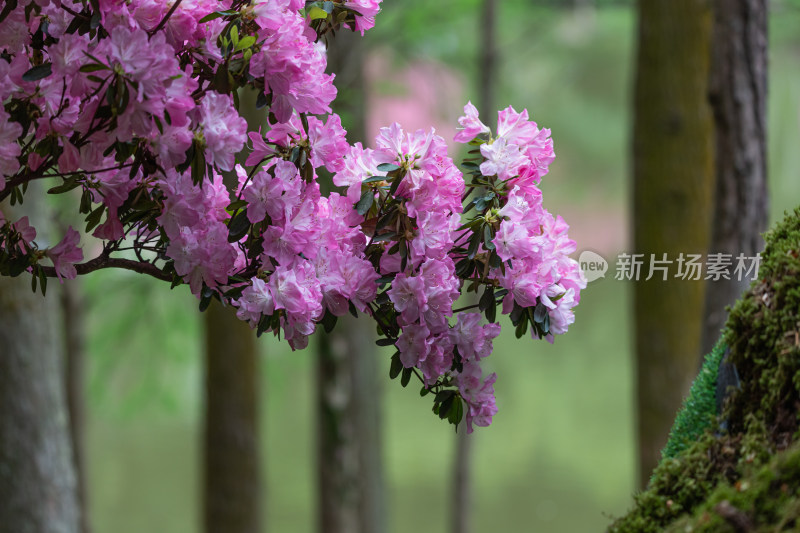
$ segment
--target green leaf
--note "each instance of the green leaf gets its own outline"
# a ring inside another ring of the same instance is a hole
[[[227,212],[231,214],[235,213],[238,210],[248,205],[247,201],[243,199],[239,199],[234,201],[230,203],[226,209]]]
[[[420,391],[420,396],[423,397],[427,395],[431,392],[430,389],[429,389],[424,386],[423,386]]]
[[[47,283],[48,279],[43,269],[42,268],[38,268],[39,285],[43,296],[47,295],[46,294]]]
[[[403,369],[403,365],[400,359],[400,353],[396,352],[391,360],[390,373],[390,379],[394,379],[400,374]]]
[[[235,25],[232,25],[229,33],[231,40],[235,48],[238,45],[239,39],[238,27],[234,24]]]
[[[438,415],[440,419],[444,419],[448,417],[449,412],[453,405],[455,396],[450,396],[440,404]]]
[[[479,302],[479,310],[484,311],[488,308],[495,303],[494,294],[494,288],[490,286],[487,286]]]
[[[199,20],[199,23],[203,23],[225,16],[229,16],[236,15],[238,12],[230,10],[232,11],[216,11],[205,16]]]
[[[355,207],[358,214],[362,216],[366,215],[366,214],[372,206],[374,201],[374,193],[371,188],[363,192],[361,196]]]
[[[387,338],[381,338],[376,341],[376,345],[381,346],[390,346],[394,345],[396,341],[395,339]]]
[[[406,387],[410,381],[412,373],[413,372],[411,368],[405,368],[402,373],[401,382],[402,387]]]
[[[108,70],[108,67],[106,65],[94,63],[95,64],[90,64],[84,65],[80,68],[80,72],[87,73],[94,72],[102,70]]]
[[[79,186],[81,184],[75,178],[64,179],[64,183],[58,186],[52,188],[47,191],[48,194],[59,194],[67,192]]]
[[[368,184],[381,181],[385,181],[387,180],[387,176],[370,176],[370,177],[362,181],[362,184]]]
[[[481,233],[477,232],[473,234],[470,240],[468,250],[468,255],[467,253],[469,259],[474,259],[477,253],[477,251],[481,241]]]
[[[485,249],[492,251],[496,249],[495,245],[492,241],[493,237],[494,237],[492,227],[488,224],[484,226],[484,232],[483,230],[484,237],[483,241]]]
[[[239,41],[236,47],[237,50],[241,50],[249,48],[254,45],[257,39],[253,36],[246,36]]]
[[[106,208],[105,204],[100,206],[94,209],[86,218],[87,225],[85,231],[88,233],[92,231],[99,223],[101,219],[102,215]]]
[[[456,430],[463,418],[464,410],[463,403],[460,399],[456,399],[453,406],[448,416],[448,419],[450,423],[456,426]]]
[[[377,170],[384,172],[391,172],[402,168],[397,165],[390,163],[382,163],[377,166]]]
[[[447,389],[441,391],[437,393],[434,399],[434,402],[439,403],[443,403],[446,399],[451,397],[456,392],[453,390]]]
[[[323,326],[326,333],[330,333],[334,328],[337,322],[338,318],[329,311],[327,308],[325,314],[320,322]]]
[[[204,285],[201,292],[201,296],[199,305],[199,309],[202,313],[208,308],[214,295],[214,291],[208,287]]]
[[[25,72],[22,76],[22,80],[27,82],[31,82],[40,80],[49,76],[52,74],[52,66],[50,62],[49,62],[33,67]]]
[[[328,13],[322,8],[314,6],[309,9],[308,14],[310,20],[326,19],[328,17]]]
[[[486,309],[485,315],[487,319],[490,323],[495,323],[496,321],[496,308],[497,310],[496,304],[492,305]]]
[[[373,242],[381,242],[393,240],[398,236],[397,233],[393,232],[388,232],[390,233],[385,233],[378,235],[377,235],[373,238]]]
[[[232,243],[238,241],[247,234],[250,228],[250,223],[247,217],[247,210],[240,210],[230,221],[228,225],[229,229],[228,242]]]
[[[548,311],[546,306],[540,300],[536,305],[533,316],[534,322],[538,323],[542,323],[544,321],[544,317],[548,315]]]
[[[527,331],[528,323],[528,319],[524,319],[519,322],[519,323],[516,328],[515,333],[516,338],[521,338]]]

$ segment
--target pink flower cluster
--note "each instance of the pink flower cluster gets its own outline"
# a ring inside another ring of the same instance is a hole
[[[307,339],[326,310],[336,317],[347,313],[351,302],[358,311],[367,312],[367,306],[376,296],[378,275],[363,255],[366,237],[359,227],[362,220],[353,209],[350,201],[336,193],[322,197],[314,174],[310,182],[304,181],[295,163],[270,156],[280,151],[291,153],[297,147],[308,146],[308,163],[315,168],[324,166],[331,170],[342,167],[342,157],[348,149],[339,117],[332,114],[325,123],[313,117],[308,118],[308,135],[296,115],[289,122],[274,125],[265,139],[256,133],[251,133],[254,149],[247,163],[257,163],[268,157],[265,167],[257,166],[250,177],[243,168],[238,167],[239,181],[238,193],[247,203],[247,219],[258,229],[252,238],[263,238],[263,252],[258,259],[259,275],[234,303],[238,308],[238,316],[255,326],[265,317],[280,309],[284,311],[281,324],[288,340],[294,348],[306,347]]]
[[[491,268],[491,275],[507,292],[503,302],[503,313],[511,313],[515,304],[523,308],[534,307],[539,301],[546,306],[550,320],[550,331],[547,337],[552,342],[553,334],[563,334],[574,321],[573,307],[579,303],[581,290],[586,287],[586,281],[577,262],[568,255],[576,251],[576,243],[567,236],[568,226],[560,216],[555,217],[543,207],[541,190],[537,186],[555,157],[549,130],[538,128],[535,122],[529,121],[527,110],[519,113],[510,107],[498,113],[497,136],[481,139],[480,150],[484,160],[480,165],[480,173],[503,183],[507,191],[504,205],[495,212],[500,224],[492,241],[498,255],[505,263],[502,268]],[[458,121],[463,128],[455,138],[461,142],[470,142],[480,135],[491,134],[491,130],[480,121],[477,110],[469,103],[464,107],[465,115]]]
[[[27,217],[12,223],[0,217],[0,274],[69,277],[98,268],[121,265],[176,284],[187,283],[203,309],[213,297],[235,308],[238,317],[258,330],[282,334],[293,348],[303,348],[319,323],[328,329],[345,313],[370,315],[384,338],[378,344],[395,346],[391,375],[403,374],[403,386],[416,374],[426,392],[434,392],[434,411],[456,425],[465,417],[468,429],[489,425],[497,410],[494,393],[495,374],[484,375],[481,364],[501,330],[494,316],[499,305],[519,330],[530,322],[534,335],[551,338],[568,330],[585,281],[570,254],[576,250],[563,220],[544,209],[538,185],[554,158],[550,133],[511,108],[500,112],[495,137],[468,103],[456,140],[478,146],[480,155],[464,163],[474,180],[468,184],[435,130],[406,132],[396,123],[381,130],[372,148],[349,144],[339,116],[330,112],[337,91],[326,69],[325,36],[345,26],[362,33],[373,26],[381,0],[306,3],[302,0],[41,0],[23,1],[0,22],[0,200],[21,201],[26,183],[45,177],[61,180],[51,193],[80,192],[79,211],[86,216],[86,232],[103,241],[102,253],[84,264],[79,233],[71,228],[56,246],[39,250]],[[267,120],[252,132],[237,111],[239,88],[255,89]],[[343,192],[323,195],[317,180],[324,167]],[[463,292],[484,290],[480,303],[453,310]]]

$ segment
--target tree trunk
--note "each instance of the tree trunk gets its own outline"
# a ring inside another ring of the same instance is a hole
[[[318,392],[318,432],[317,445],[318,467],[318,531],[326,533],[379,533],[385,530],[385,509],[384,504],[379,409],[380,388],[377,379],[377,355],[373,347],[374,336],[369,323],[362,319],[347,316],[340,317],[336,329],[329,334],[321,332],[318,336],[317,388]]]
[[[90,533],[86,482],[87,476],[85,454],[85,434],[86,430],[85,413],[85,350],[84,346],[85,326],[84,302],[82,296],[82,280],[76,279],[61,286],[61,308],[63,315],[66,370],[66,391],[71,440],[76,475],[78,503],[81,511],[81,533]]]
[[[715,0],[715,13],[710,90],[710,97],[715,123],[716,155],[716,183],[711,252],[732,254],[731,280],[709,282],[706,291],[706,312],[703,341],[703,352],[710,352],[717,340],[727,318],[726,306],[731,305],[749,285],[751,277],[733,275],[739,253],[750,258],[763,249],[761,234],[767,228],[766,128],[767,54],[767,0]]]
[[[218,301],[213,301],[204,314],[205,345],[205,414],[203,508],[205,533],[256,533],[261,531],[263,492],[261,479],[259,405],[260,376],[255,332],[244,322],[239,320],[231,307],[223,307]],[[266,108],[256,109],[256,90],[242,90],[239,94],[239,112],[248,123],[248,131],[255,131],[266,122]],[[235,190],[237,178],[234,172],[223,174],[227,190]],[[243,165],[246,155],[241,153],[237,155],[237,162]]]
[[[478,32],[481,42],[478,69],[478,108],[484,122],[490,125],[494,123],[497,111],[495,107],[495,93],[498,55],[495,31],[496,27],[497,0],[483,0]],[[452,469],[451,509],[450,526],[451,533],[468,533],[472,530],[471,525],[472,495],[471,468],[472,446],[474,436],[467,433],[465,424],[461,424],[455,436],[455,451]],[[477,303],[477,299],[470,293],[470,303]]]
[[[205,343],[206,349],[204,461],[204,524],[206,533],[259,533],[261,529],[261,498],[258,409],[258,370],[255,334],[245,322],[238,320],[231,307],[224,307],[215,300],[205,312]]]
[[[633,158],[633,220],[635,253],[644,254],[642,277],[634,285],[634,298],[638,440],[639,452],[639,482],[644,486],[658,460],[676,412],[696,372],[701,350],[702,319],[705,286],[703,282],[675,279],[676,265],[672,265],[665,282],[658,271],[650,281],[643,281],[649,273],[651,254],[659,261],[666,252],[668,260],[676,261],[680,254],[703,254],[708,250],[713,181],[713,124],[710,107],[707,101],[712,17],[707,0],[641,0],[639,4],[639,40],[634,100]]]
[[[76,481],[67,415],[62,351],[55,282],[51,281],[51,294],[46,298],[32,292],[30,275],[24,274],[15,278],[0,277],[0,533],[79,533],[80,513],[76,493]],[[26,213],[42,236],[46,217],[36,210],[36,204],[43,202],[31,191],[26,196],[25,213],[12,213],[4,207],[4,212],[12,221]]]
[[[374,331],[367,320],[345,316],[339,318],[335,330],[328,334],[321,331],[317,336],[317,415],[318,509],[317,530],[323,533],[384,533],[386,512],[384,498],[380,416],[382,403],[378,367],[378,356],[374,343]],[[361,36],[343,30],[328,44],[328,70],[336,73],[335,83],[339,92],[333,109],[342,117],[350,143],[365,140],[365,90],[363,74],[363,42]],[[333,183],[323,177],[320,181],[323,191],[330,191]]]

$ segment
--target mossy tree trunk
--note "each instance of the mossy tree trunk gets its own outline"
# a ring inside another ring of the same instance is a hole
[[[223,307],[218,301],[213,301],[204,314],[205,344],[205,397],[203,449],[203,520],[205,533],[258,533],[262,532],[263,490],[261,476],[259,406],[260,376],[255,332],[244,322],[237,319],[233,307]],[[244,90],[240,94],[240,112],[247,121],[249,130],[256,130],[265,120],[265,110],[256,110],[256,92]],[[235,190],[236,177],[232,172],[224,177],[228,190]],[[238,162],[243,163],[244,157],[239,153]]]
[[[316,390],[317,395],[317,530],[326,533],[380,533],[386,530],[386,522],[380,418],[382,406],[378,355],[374,343],[374,331],[368,321],[350,316],[339,317],[335,330],[327,335],[320,326],[317,338]],[[366,94],[363,73],[364,53],[363,38],[349,31],[340,31],[328,45],[328,71],[336,73],[335,85],[339,91],[334,109],[341,116],[350,143],[365,142]],[[320,180],[323,191],[330,191],[333,185],[326,176]]]
[[[63,349],[57,302],[57,281],[51,279],[48,297],[32,293],[30,275],[24,274],[15,278],[1,277],[0,282],[0,533],[79,533],[81,520],[76,489],[76,479],[66,403]],[[47,218],[44,214],[43,200],[30,190],[23,208],[12,212],[5,204],[2,209],[7,218],[14,220],[27,214],[41,236],[46,233]]]
[[[644,254],[641,279],[634,284],[634,299],[637,407],[638,467],[640,485],[645,485],[667,439],[669,428],[698,368],[705,287],[703,282],[674,279],[676,264],[672,266],[666,282],[658,272],[650,281],[646,281],[651,253],[660,260],[665,252],[673,262],[682,254],[704,254],[708,249],[713,180],[713,122],[708,101],[708,86],[712,13],[707,0],[641,0],[638,5],[638,48],[634,98],[633,154],[633,220],[635,253]]]
[[[715,122],[716,180],[711,252],[731,255],[731,279],[709,282],[706,291],[706,311],[702,350],[706,352],[713,348],[727,317],[726,306],[732,305],[749,285],[751,277],[734,274],[739,253],[751,258],[764,247],[761,235],[767,228],[766,117],[767,68],[767,0],[715,0],[714,35],[712,50],[710,97]]]

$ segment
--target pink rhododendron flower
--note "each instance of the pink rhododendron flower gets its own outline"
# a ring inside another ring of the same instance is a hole
[[[80,240],[80,234],[70,226],[67,230],[65,237],[55,246],[45,251],[46,255],[53,263],[59,281],[63,283],[63,279],[74,279],[77,275],[75,264],[83,259],[83,252],[78,245]]]

